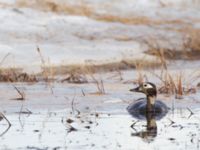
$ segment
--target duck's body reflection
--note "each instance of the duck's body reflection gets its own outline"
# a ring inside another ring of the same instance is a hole
[[[146,94],[147,99],[143,98],[138,100],[134,102],[127,107],[127,111],[135,118],[141,120],[142,120],[146,119],[147,125],[146,129],[147,130],[143,131],[132,133],[132,136],[138,136],[148,141],[146,142],[151,142],[157,135],[157,129],[156,120],[158,120],[162,118],[167,114],[168,110],[167,106],[162,102],[156,100],[157,93],[156,86],[152,83],[147,82],[140,85],[140,86],[134,89],[129,90],[135,92],[141,92],[145,94]]]
[[[154,140],[154,139],[157,135],[157,126],[155,116],[155,114],[151,113],[147,113],[146,116],[146,120],[147,124],[146,129],[138,132],[135,132],[130,135],[135,136],[136,136],[141,138],[145,140],[146,142],[150,142]]]

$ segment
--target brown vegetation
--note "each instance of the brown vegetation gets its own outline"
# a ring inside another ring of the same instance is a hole
[[[181,24],[184,22],[182,21],[177,19],[173,20],[161,20],[150,18],[143,16],[133,16],[132,14],[132,17],[128,16],[129,17],[123,16],[121,16],[112,14],[98,13],[94,6],[92,7],[88,4],[85,2],[74,3],[72,2],[64,2],[53,0],[31,0],[27,1],[23,0],[17,0],[16,4],[17,4],[18,7],[29,7],[45,11],[49,11],[59,13],[65,13],[73,15],[77,15],[86,16],[97,20],[109,22],[117,22],[125,24],[133,24],[137,25],[138,24],[153,25],[172,24]]]
[[[149,48],[148,51],[145,52],[148,54],[158,56],[162,59],[164,55],[165,59],[171,59],[175,60],[179,59],[186,60],[199,60],[200,58],[200,29],[196,29],[192,27],[187,27],[176,31],[179,32],[182,34],[183,34],[183,43],[180,43],[180,49],[176,49],[164,48],[159,45],[155,39],[150,39],[145,41]]]
[[[16,3],[18,7],[29,7],[42,10],[44,11],[48,11],[60,13],[66,13],[74,15],[80,15],[89,16],[94,11],[91,7],[84,3],[77,4],[69,3],[53,0],[32,0],[28,1],[24,0],[17,0]]]
[[[157,88],[160,93],[171,94],[175,94],[176,98],[180,99],[181,98],[185,95],[191,93],[195,93],[196,91],[196,87],[191,84],[196,80],[200,78],[198,77],[190,76],[186,77],[185,74],[180,71],[177,70],[176,73],[172,73],[168,68],[168,64],[171,63],[172,59],[187,59],[191,60],[195,59],[200,58],[200,47],[199,45],[200,41],[197,37],[199,37],[199,31],[198,31],[194,34],[193,32],[187,33],[189,34],[187,38],[187,39],[191,39],[190,42],[184,43],[183,48],[184,46],[184,51],[177,51],[181,54],[177,56],[177,52],[176,50],[172,50],[161,48],[158,43],[154,40],[145,41],[148,46],[149,46],[149,51],[148,49],[147,53],[155,56],[160,64],[161,68],[160,69],[160,73],[156,73],[152,71],[154,70],[149,70],[150,74],[151,73],[161,81],[161,85]],[[146,81],[148,81],[147,75],[141,71],[144,69],[141,65],[142,64],[138,64],[136,68],[137,72],[138,72],[138,76],[134,83],[140,83]]]
[[[4,69],[0,70],[0,82],[36,82],[37,80],[36,76],[34,75],[30,75],[21,71],[17,69]]]
[[[155,61],[145,60],[145,57],[144,59],[132,60],[121,60],[120,62],[116,62],[103,64],[96,64],[90,63],[83,65],[75,65],[57,66],[52,66],[52,70],[53,70],[55,75],[59,75],[74,74],[85,74],[92,73],[109,72],[122,70],[135,69],[138,64],[140,64],[141,67],[145,69],[148,69],[157,68],[161,66],[160,62]],[[46,70],[49,70],[49,68],[48,66]],[[88,71],[89,69],[89,73]]]
[[[135,16],[129,17],[131,16],[126,17],[124,16],[114,15],[102,14],[104,15],[99,15],[93,16],[93,18],[101,21],[111,22],[115,22],[131,25],[145,24],[146,25],[154,25],[171,24],[179,24],[184,22],[180,20],[159,20],[151,18],[150,18],[143,16]]]
[[[87,78],[83,75],[76,73],[71,72],[66,78],[62,79],[61,83],[62,82],[68,81],[66,82],[70,83],[74,83],[79,84],[88,83],[88,82]]]

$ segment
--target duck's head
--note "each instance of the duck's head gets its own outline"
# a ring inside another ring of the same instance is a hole
[[[156,87],[153,83],[149,82],[145,82],[141,84],[136,88],[132,89],[129,90],[132,92],[139,92],[143,93],[148,96],[152,97],[156,97],[157,93],[157,91]]]

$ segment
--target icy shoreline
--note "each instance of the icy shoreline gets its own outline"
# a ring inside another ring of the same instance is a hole
[[[41,49],[41,54],[46,63],[46,66],[85,65],[89,62],[96,64],[116,63],[128,59],[141,59],[154,60],[154,57],[144,53],[149,48],[145,41],[157,40],[160,47],[169,47],[172,49],[178,49],[183,42],[183,34],[176,31],[189,23],[196,28],[199,28],[200,12],[198,9],[186,8],[182,7],[182,5],[177,5],[182,1],[177,1],[176,5],[181,7],[181,9],[176,8],[162,7],[156,4],[143,1],[139,3],[124,2],[123,6],[119,1],[114,1],[113,5],[111,8],[112,1],[107,2],[103,2],[99,5],[100,1],[87,1],[86,3],[97,10],[97,13],[103,13],[118,14],[123,16],[126,14],[130,14],[138,15],[140,18],[142,13],[150,19],[160,19],[160,22],[167,18],[167,20],[179,19],[180,23],[169,22],[158,24],[156,20],[157,25],[150,25],[143,22],[140,24],[130,24],[100,20],[91,17],[57,13],[47,11],[43,11],[27,7],[20,7],[16,5],[14,0],[4,2],[1,0],[0,17],[1,22],[0,27],[0,60],[4,60],[1,65],[2,68],[21,68],[26,72],[34,73],[40,71],[41,67],[41,57],[37,51],[37,47]],[[146,7],[153,8],[157,8],[150,12],[144,11],[142,8],[146,9]],[[171,1],[166,1],[171,5],[173,5]],[[58,1],[55,3],[63,3],[63,1]],[[134,7],[138,6],[139,10]],[[185,5],[189,2],[185,1]],[[128,8],[128,4],[132,4]],[[133,7],[135,11],[131,11]],[[98,11],[97,7],[101,8]]]

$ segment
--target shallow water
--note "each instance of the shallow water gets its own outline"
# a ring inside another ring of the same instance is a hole
[[[67,110],[63,110],[51,112],[44,112],[29,114],[13,114],[7,116],[12,124],[11,128],[0,138],[0,149],[81,149],[153,149],[199,149],[200,132],[199,123],[200,125],[199,110],[193,110],[195,114],[191,114],[189,110],[185,109],[181,109],[177,110],[171,111],[162,119],[156,122],[157,128],[157,133],[149,135],[146,131],[146,121],[139,121],[133,118],[128,114],[110,114],[110,112],[92,112],[88,113],[72,114]],[[6,129],[6,122],[1,120],[1,132]]]
[[[0,138],[0,149],[28,149],[32,150],[61,149],[108,149],[121,149],[125,150],[134,149],[175,149],[199,149],[200,133],[200,112],[198,99],[198,94],[192,95],[193,99],[188,96],[185,99],[173,101],[174,110],[171,109],[162,119],[155,121],[152,117],[148,122],[149,127],[147,132],[147,120],[138,120],[134,118],[127,112],[126,108],[132,100],[145,95],[130,93],[127,89],[133,85],[128,84],[114,83],[104,83],[107,93],[103,95],[95,94],[96,90],[93,84],[84,84],[80,85],[74,84],[58,84],[48,85],[40,83],[30,85],[26,84],[14,84],[21,90],[25,92],[26,96],[24,101],[17,101],[12,99],[18,96],[16,92],[12,86],[7,84],[0,84],[1,112],[3,112],[12,125],[5,133],[8,126],[4,118],[0,123]],[[172,106],[172,102],[167,99],[163,101],[168,107]]]

